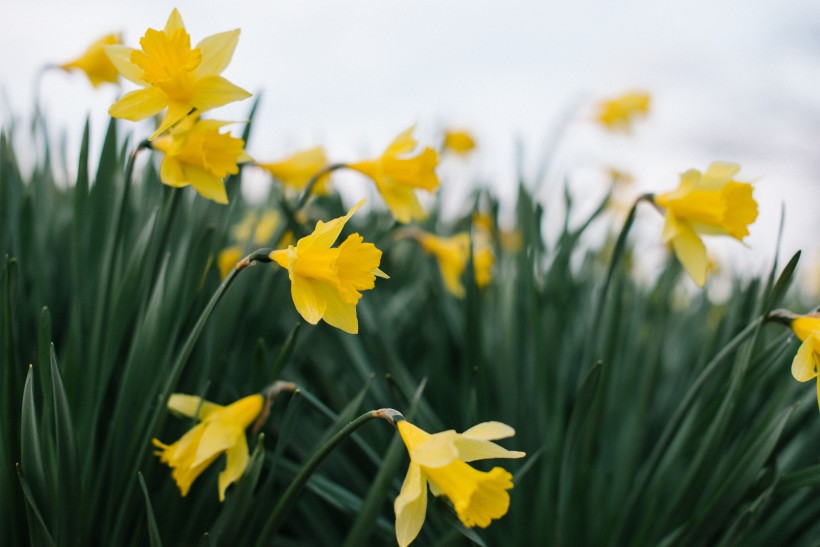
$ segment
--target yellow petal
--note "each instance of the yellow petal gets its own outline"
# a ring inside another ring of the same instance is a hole
[[[226,465],[224,470],[219,474],[218,479],[219,500],[224,502],[225,492],[228,486],[240,479],[248,465],[249,459],[249,453],[247,441],[243,432],[236,440],[237,441],[226,450]]]
[[[719,190],[730,181],[731,181],[740,169],[739,165],[735,163],[723,162],[713,162],[707,169],[700,180],[700,187],[707,190]]]
[[[459,457],[459,452],[456,446],[456,441],[459,435],[453,430],[448,430],[431,435],[428,439],[416,444],[412,447],[408,447],[411,459],[422,466],[433,468],[443,467],[451,463]]]
[[[220,252],[217,259],[217,264],[220,274],[220,279],[224,280],[235,267],[238,262],[242,259],[242,249],[236,245],[225,249]]]
[[[413,188],[406,187],[386,181],[381,183],[376,179],[377,187],[391,212],[398,222],[406,224],[415,221],[423,220],[427,215],[420,204]]]
[[[224,183],[221,178],[204,169],[194,166],[188,166],[185,171],[190,183],[200,195],[215,202],[223,205],[228,203],[228,199]]]
[[[810,315],[800,316],[794,319],[791,324],[792,329],[796,335],[801,341],[805,340],[815,331],[820,331],[820,314],[808,314]]]
[[[122,45],[106,45],[102,47],[112,63],[117,69],[120,75],[133,83],[142,86],[148,85],[141,78],[143,70],[130,60],[131,54],[135,49]]]
[[[224,408],[220,405],[204,400],[201,397],[178,393],[175,393],[170,396],[166,407],[173,413],[190,418],[195,418],[199,420],[203,420],[209,415],[215,411]]]
[[[398,135],[385,151],[383,156],[395,156],[411,152],[415,149],[417,142],[413,136],[413,133],[415,129],[415,125],[409,128]]]
[[[419,465],[411,462],[399,494],[394,503],[394,509],[396,517],[396,522],[395,526],[397,542],[400,547],[406,547],[415,539],[420,531],[425,519],[427,502],[426,481]]]
[[[196,48],[200,50],[202,57],[201,63],[197,68],[194,73],[196,77],[202,77],[208,75],[219,75],[227,67],[230,62],[238,42],[240,32],[239,28],[234,30],[220,33],[207,37],[198,43]]]
[[[297,250],[302,251],[314,249],[327,249],[335,242],[347,222],[365,203],[365,199],[362,199],[353,206],[345,216],[334,219],[328,222],[318,221],[312,234],[301,239],[297,243]]]
[[[515,435],[515,430],[510,426],[500,422],[494,421],[480,423],[463,432],[461,435],[468,438],[483,440],[497,440],[511,437]]]
[[[249,98],[251,94],[245,90],[233,84],[221,76],[213,75],[209,75],[196,80],[193,93],[191,97],[191,104],[201,112],[205,111],[231,103]]]
[[[127,119],[131,121],[139,121],[154,115],[158,113],[168,105],[167,98],[163,92],[156,88],[147,88],[129,92],[111,106],[108,112],[112,117]]]
[[[219,421],[202,421],[205,428],[200,441],[197,447],[195,458],[191,465],[196,466],[204,462],[225,451],[235,443],[240,435],[244,437],[244,432],[235,427],[227,427]]]
[[[164,28],[164,32],[169,35],[170,35],[175,31],[179,29],[185,29],[184,24],[180,14],[178,10],[175,7],[169,16],[169,17]]]
[[[807,337],[801,345],[793,361],[791,369],[792,374],[795,379],[801,382],[805,382],[817,376],[817,368],[820,363],[820,330]]]
[[[673,247],[678,258],[681,263],[693,280],[699,287],[703,287],[706,281],[708,266],[708,261],[705,247],[703,243],[691,228],[682,223],[680,223],[681,228],[677,235],[672,241]]]
[[[152,141],[169,129],[186,118],[191,110],[191,105],[186,103],[170,102],[172,103],[168,103],[168,109],[162,121],[159,126],[149,138]]]
[[[183,187],[188,185],[189,183],[181,163],[176,158],[169,156],[164,156],[160,169],[160,177],[162,182],[167,185],[174,187]]]
[[[525,452],[508,450],[488,440],[477,439],[466,437],[461,435],[456,438],[455,443],[458,453],[458,459],[467,462],[486,459],[497,458],[520,458],[526,456]]]
[[[319,298],[324,301],[325,306],[325,310],[322,317],[325,322],[332,326],[350,334],[358,334],[358,325],[356,309],[356,303],[345,302],[336,287],[321,281],[315,281],[313,285]]]
[[[314,283],[321,283],[299,276],[291,276],[291,292],[295,307],[300,315],[310,324],[316,325],[325,313],[327,303],[324,299],[320,299],[314,286]]]
[[[339,253],[336,260],[336,264],[339,281],[339,291],[345,301],[355,303],[361,295],[358,291],[372,289],[375,285],[375,276],[373,272],[378,269],[382,254],[372,243],[363,243],[363,237],[356,233],[349,236],[339,247]]]

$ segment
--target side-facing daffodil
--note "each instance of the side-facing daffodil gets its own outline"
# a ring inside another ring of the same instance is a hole
[[[326,222],[318,221],[313,233],[298,240],[295,247],[291,245],[286,249],[272,251],[270,259],[288,270],[293,301],[298,312],[307,322],[315,325],[321,319],[333,326],[351,334],[358,333],[356,305],[361,296],[361,291],[374,288],[376,276],[388,278],[379,268],[382,252],[371,243],[363,243],[363,238],[357,233],[351,234],[339,247],[331,248],[348,220],[366,201],[361,199],[345,216]]]
[[[443,150],[446,151],[451,151],[459,155],[464,156],[468,154],[476,148],[476,143],[474,138],[468,131],[457,129],[449,129],[444,133]]]
[[[818,373],[820,369],[820,313],[813,313],[802,315],[795,314],[784,310],[776,310],[770,314],[770,318],[789,326],[797,337],[802,343],[793,359],[791,370],[793,377],[800,382],[805,382],[817,378],[817,388],[818,406],[820,406],[820,377]]]
[[[446,289],[455,297],[462,299],[465,295],[465,289],[461,279],[470,255],[470,235],[466,232],[461,232],[449,237],[442,237],[423,232],[411,232],[412,236],[418,241],[424,251],[434,256],[437,260]],[[491,272],[494,260],[490,245],[482,238],[477,238],[474,246],[473,263],[476,284],[481,288],[490,283],[492,277]]]
[[[284,185],[295,190],[303,190],[314,176],[318,174],[329,165],[326,153],[322,147],[314,147],[314,148],[293,154],[279,161],[256,164],[263,169]],[[329,192],[328,184],[330,179],[330,173],[326,173],[318,178],[312,190],[314,194],[325,195]]]
[[[438,164],[438,153],[428,146],[416,155],[409,155],[417,148],[417,142],[413,136],[414,127],[410,127],[396,138],[379,158],[349,164],[345,167],[361,172],[373,180],[394,217],[402,223],[423,219],[426,215],[419,202],[415,192],[420,189],[432,192],[439,186],[439,180],[435,170]]]
[[[199,397],[181,394],[173,394],[168,400],[168,407],[173,413],[201,421],[174,443],[167,445],[156,439],[152,440],[153,444],[160,449],[155,454],[172,469],[172,476],[179,488],[182,496],[186,496],[194,480],[222,454],[226,454],[226,464],[218,479],[219,500],[223,501],[227,487],[238,480],[244,472],[249,462],[248,444],[245,435],[245,429],[255,421],[264,408],[264,396],[258,393],[241,399],[227,406],[223,406],[203,400]]]
[[[652,201],[667,212],[663,232],[664,243],[671,243],[678,258],[686,270],[699,287],[705,284],[708,267],[707,252],[699,235],[727,235],[741,241],[749,232],[747,227],[757,219],[758,211],[751,184],[737,181],[733,178],[740,168],[737,164],[713,162],[703,175],[699,170],[691,169],[681,174],[679,186],[676,190],[653,196]]]
[[[445,495],[452,504],[459,519],[467,527],[478,526],[484,528],[490,525],[492,520],[501,518],[508,512],[510,500],[507,490],[513,489],[512,474],[500,467],[495,467],[488,472],[479,471],[466,462],[494,458],[520,458],[525,456],[524,452],[508,450],[490,441],[511,437],[515,432],[513,428],[499,422],[487,422],[479,424],[459,434],[452,430],[431,434],[404,420],[398,420],[397,427],[410,455],[410,465],[399,494],[394,503],[396,519],[396,536],[400,547],[408,546],[417,536],[425,519],[428,485],[435,496]]]
[[[109,113],[112,117],[138,121],[160,113],[164,108],[168,109],[158,128],[149,139],[153,139],[180,121],[194,109],[201,112],[248,98],[251,94],[220,76],[231,60],[240,34],[239,29],[213,35],[204,39],[193,48],[179,12],[174,8],[163,30],[148,29],[140,41],[141,49],[137,50],[124,46],[104,46],[106,53],[123,77],[143,88],[128,93],[110,107]]]
[[[597,118],[600,123],[609,130],[625,132],[630,132],[633,121],[637,116],[644,116],[648,113],[650,106],[650,98],[649,94],[642,92],[631,92],[621,96],[601,102],[599,106],[599,110]]]
[[[97,87],[105,83],[117,83],[119,75],[118,71],[106,54],[103,46],[109,46],[121,44],[119,34],[109,34],[96,41],[81,55],[75,59],[57,66],[62,70],[67,71],[80,70],[87,76],[92,86]]]
[[[163,152],[164,156],[160,170],[160,177],[163,183],[175,187],[193,186],[200,195],[221,204],[228,204],[228,199],[223,180],[230,174],[237,174],[239,170],[238,164],[252,160],[244,151],[244,141],[227,133],[220,133],[220,129],[231,122],[211,120],[201,120],[194,114],[187,117],[166,134],[154,141],[152,147]]]

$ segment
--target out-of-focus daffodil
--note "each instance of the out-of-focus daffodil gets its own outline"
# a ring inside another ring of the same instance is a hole
[[[228,204],[228,199],[223,180],[230,174],[237,174],[239,170],[238,164],[252,160],[244,151],[244,141],[227,133],[220,133],[220,129],[230,123],[216,120],[199,120],[195,114],[184,119],[167,134],[157,139],[152,143],[152,147],[163,152],[164,156],[160,171],[160,177],[163,183],[175,187],[193,186],[200,195],[221,204]]]
[[[95,42],[81,55],[75,59],[57,66],[64,71],[80,70],[86,75],[90,82],[95,88],[105,83],[117,83],[119,75],[118,71],[106,54],[104,46],[117,45],[121,43],[119,34],[110,34],[101,38]]]
[[[440,185],[435,170],[438,163],[438,153],[429,146],[416,155],[409,156],[416,148],[417,142],[413,136],[414,128],[411,127],[397,137],[379,158],[345,165],[346,167],[361,172],[373,180],[393,215],[399,222],[406,223],[424,218],[426,214],[419,203],[415,190],[420,189],[432,192]]]
[[[224,280],[235,266],[243,257],[243,249],[238,246],[232,246],[222,250],[217,257],[217,266],[219,270],[221,279]]]
[[[280,161],[265,163],[258,163],[257,165],[268,172],[285,186],[298,190],[303,190],[312,178],[328,166],[327,155],[322,147],[315,147],[308,150],[296,153]],[[328,185],[330,178],[330,172],[320,176],[313,188],[313,193],[320,195],[326,195],[329,190]]]
[[[417,536],[425,519],[428,484],[434,496],[444,495],[449,499],[462,523],[468,527],[478,526],[484,528],[490,525],[492,520],[501,518],[508,512],[510,501],[508,490],[513,488],[512,475],[501,467],[495,467],[488,472],[479,471],[466,462],[494,458],[520,458],[525,456],[524,452],[508,450],[490,441],[511,437],[516,432],[510,426],[497,422],[487,422],[479,424],[460,434],[452,430],[431,434],[404,420],[399,420],[397,427],[409,453],[410,464],[400,492],[394,503],[396,518],[396,536],[400,547],[408,546]]]
[[[337,249],[331,247],[352,215],[365,203],[362,199],[345,216],[326,222],[318,221],[313,233],[300,239],[295,246],[271,252],[270,258],[289,272],[292,296],[297,311],[307,322],[316,325],[321,318],[329,324],[346,332],[354,334],[358,332],[356,305],[361,296],[361,291],[374,288],[376,276],[388,278],[379,268],[382,252],[371,243],[363,243],[363,238],[357,233],[351,234]]]
[[[221,279],[225,279],[230,272],[241,259],[244,253],[249,251],[251,245],[272,247],[278,249],[286,247],[293,241],[293,231],[286,230],[277,243],[272,241],[273,236],[283,220],[279,212],[274,210],[267,210],[260,215],[255,211],[250,211],[246,213],[242,220],[231,229],[232,240],[235,244],[222,250],[218,256],[217,263],[220,273]],[[297,218],[302,214],[298,213]]]
[[[600,104],[597,120],[609,130],[627,132],[631,130],[632,124],[634,119],[639,116],[644,116],[648,113],[650,106],[650,98],[649,94],[642,92],[631,92],[609,100],[604,101]]]
[[[716,162],[711,164],[705,173],[692,169],[681,174],[679,187],[673,191],[657,195],[652,198],[654,203],[666,211],[666,219],[663,231],[663,242],[671,243],[679,260],[698,286],[705,285],[708,261],[705,247],[699,235],[727,235],[741,241],[749,233],[748,227],[758,216],[757,204],[752,195],[752,186],[748,183],[732,180],[740,168],[737,164]]]
[[[152,140],[180,121],[194,109],[200,113],[236,101],[248,98],[251,94],[220,76],[231,60],[240,34],[239,29],[208,36],[191,49],[190,37],[185,28],[179,12],[174,8],[163,30],[148,29],[140,41],[141,49],[136,50],[129,47],[116,45],[103,47],[108,56],[123,77],[144,88],[128,93],[110,107],[109,113],[112,117],[138,121],[157,114],[168,108],[158,128],[150,138]]]
[[[470,255],[470,235],[466,232],[461,232],[449,237],[440,237],[429,233],[421,232],[412,234],[426,252],[436,257],[446,289],[457,298],[463,298],[465,294],[465,289],[461,279]],[[479,287],[483,287],[490,283],[492,277],[491,272],[494,261],[489,242],[484,238],[476,238],[474,247],[473,262],[476,283]]]
[[[778,310],[771,313],[769,317],[789,326],[797,337],[802,342],[792,362],[791,371],[794,378],[802,383],[817,378],[817,391],[818,403],[820,407],[820,377],[818,373],[820,369],[820,313],[813,313],[802,315],[794,314],[785,310]]]
[[[476,148],[476,143],[474,138],[468,131],[457,129],[450,129],[445,132],[444,136],[443,149],[446,151],[450,151],[463,156],[468,154]]]
[[[181,491],[182,496],[186,496],[194,480],[222,454],[226,454],[226,465],[218,478],[219,500],[223,501],[227,487],[241,477],[249,463],[249,454],[245,430],[260,414],[264,405],[264,397],[260,394],[251,395],[226,406],[204,401],[198,397],[181,394],[173,394],[168,400],[168,407],[173,413],[190,418],[195,418],[201,421],[174,443],[167,445],[156,439],[152,440],[153,444],[160,449],[155,454],[172,469],[172,476]]]

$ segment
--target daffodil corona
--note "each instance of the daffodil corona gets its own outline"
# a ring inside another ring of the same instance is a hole
[[[656,195],[651,200],[667,212],[663,233],[664,242],[671,243],[678,258],[686,270],[699,287],[705,284],[708,267],[707,251],[699,235],[727,235],[741,241],[749,233],[748,226],[754,222],[758,215],[757,204],[752,195],[753,191],[751,184],[732,179],[741,167],[732,163],[713,162],[703,175],[699,170],[691,169],[681,174],[679,187],[673,191]]]
[[[156,439],[152,440],[153,444],[160,449],[155,454],[172,469],[172,476],[179,488],[182,496],[186,496],[194,480],[222,454],[226,454],[226,464],[218,479],[219,500],[223,501],[227,487],[241,477],[249,463],[249,452],[244,430],[255,421],[262,411],[264,404],[264,397],[258,393],[241,399],[227,406],[223,406],[203,400],[198,397],[181,394],[173,394],[168,401],[168,407],[172,412],[190,418],[195,418],[201,421],[173,444],[167,445]]]
[[[124,46],[105,46],[106,53],[123,77],[143,88],[127,94],[109,108],[109,113],[112,117],[138,121],[167,110],[160,125],[150,138],[152,140],[181,120],[194,109],[200,113],[232,102],[249,98],[251,94],[220,76],[231,60],[240,34],[238,29],[213,35],[204,39],[193,48],[179,12],[174,8],[163,30],[148,29],[140,41],[141,49],[137,50]]]
[[[79,70],[83,72],[95,88],[105,83],[117,83],[119,75],[118,71],[106,54],[104,46],[120,45],[120,38],[118,34],[110,34],[101,38],[92,44],[84,53],[74,60],[58,65],[58,68],[66,71]]]
[[[610,130],[615,131],[630,132],[633,121],[637,116],[644,116],[649,112],[650,104],[650,98],[649,94],[642,92],[631,92],[621,96],[608,100],[602,102],[599,107],[598,120],[603,126]]]
[[[461,522],[468,527],[478,526],[484,528],[490,525],[491,521],[502,517],[508,512],[510,500],[507,490],[513,489],[512,475],[501,467],[495,467],[488,472],[480,471],[467,464],[472,461],[494,458],[520,458],[525,456],[524,452],[510,451],[490,441],[511,437],[515,433],[513,428],[498,422],[487,422],[479,424],[460,434],[452,430],[431,434],[404,420],[399,420],[397,427],[410,455],[410,464],[400,492],[394,503],[396,518],[396,536],[400,547],[408,546],[417,536],[424,522],[427,503],[427,485],[435,496],[446,496],[452,504]]]
[[[388,278],[379,268],[382,252],[371,243],[363,243],[363,238],[357,233],[351,234],[337,249],[331,247],[352,215],[365,203],[362,199],[345,216],[326,222],[318,221],[313,233],[300,239],[295,246],[271,252],[270,259],[288,270],[293,301],[298,312],[307,322],[316,325],[321,318],[329,324],[346,332],[354,334],[358,332],[356,305],[361,297],[361,291],[374,288],[376,276]]]

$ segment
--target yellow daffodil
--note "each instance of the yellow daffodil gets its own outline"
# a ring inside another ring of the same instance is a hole
[[[318,221],[313,233],[300,239],[295,246],[271,252],[270,258],[289,272],[293,301],[299,314],[308,322],[315,325],[321,318],[329,324],[346,332],[354,334],[358,332],[356,305],[361,296],[360,291],[374,288],[376,276],[388,278],[379,268],[382,252],[371,243],[363,243],[363,238],[357,233],[351,234],[337,249],[331,247],[352,215],[365,203],[362,199],[345,216],[326,222]]]
[[[468,132],[464,130],[454,129],[450,129],[445,132],[444,136],[443,149],[446,151],[450,151],[463,156],[467,154],[476,148],[476,143],[472,135]]]
[[[626,132],[630,131],[634,118],[646,115],[650,107],[650,98],[649,94],[642,92],[631,92],[621,96],[608,100],[602,102],[599,107],[599,111],[597,120],[609,130]]]
[[[105,83],[117,83],[119,75],[118,71],[106,54],[103,46],[117,45],[121,43],[119,34],[110,34],[101,38],[92,44],[84,53],[73,60],[57,66],[64,71],[80,70],[85,74],[93,86],[97,87]]]
[[[268,172],[284,185],[295,190],[303,190],[312,178],[329,165],[326,154],[322,147],[315,147],[308,150],[296,153],[280,161],[265,163],[258,163],[257,165]],[[330,173],[326,173],[319,178],[313,188],[313,193],[320,195],[326,195],[329,190],[328,185],[330,178]]]
[[[791,322],[791,329],[802,343],[792,363],[791,371],[794,378],[802,383],[818,377],[817,388],[818,403],[820,407],[820,378],[817,373],[820,368],[820,314],[816,313],[806,315],[796,316]]]
[[[440,184],[435,171],[438,161],[438,153],[428,146],[415,156],[408,156],[416,149],[417,143],[413,135],[414,128],[412,127],[399,135],[384,152],[380,158],[345,165],[364,174],[373,180],[393,215],[399,222],[406,223],[416,220],[423,219],[426,215],[419,202],[415,190],[421,189],[433,192]]]
[[[124,46],[105,46],[105,51],[122,76],[143,88],[127,94],[109,108],[109,113],[112,117],[138,121],[157,114],[164,109],[168,109],[160,125],[150,138],[152,140],[181,120],[195,108],[199,113],[236,101],[248,98],[251,94],[231,83],[220,75],[230,62],[240,34],[239,29],[213,35],[204,39],[193,48],[179,12],[174,8],[163,30],[148,29],[140,41],[141,49],[137,50]]]
[[[152,147],[165,153],[160,171],[160,177],[163,183],[175,187],[183,187],[191,184],[199,194],[220,204],[227,204],[228,200],[223,180],[230,174],[237,174],[239,170],[238,164],[252,160],[244,151],[244,141],[227,133],[220,133],[220,129],[229,123],[215,120],[199,120],[195,114],[187,117],[168,133],[152,143]]]
[[[204,401],[198,397],[181,394],[173,394],[168,400],[168,408],[176,414],[201,421],[170,446],[156,439],[152,440],[153,444],[160,449],[156,453],[160,460],[173,469],[172,476],[181,491],[182,496],[186,496],[194,480],[222,454],[226,454],[226,464],[218,479],[219,500],[223,501],[227,487],[241,477],[249,463],[249,452],[244,430],[257,419],[264,406],[264,397],[260,394],[251,395],[226,406]]]
[[[243,249],[238,246],[232,246],[222,250],[217,257],[217,266],[219,270],[221,279],[224,280],[235,266],[243,257]]]
[[[678,258],[697,285],[702,287],[705,283],[708,266],[708,260],[705,247],[699,235],[727,235],[739,240],[749,234],[748,227],[758,216],[757,204],[752,195],[752,186],[748,183],[732,180],[740,168],[737,164],[716,162],[711,164],[705,173],[692,169],[681,174],[679,187],[673,191],[653,196],[655,204],[666,210],[666,219],[663,231],[663,242],[671,243]]]
[[[525,456],[524,452],[510,451],[490,441],[511,437],[515,433],[513,428],[498,422],[487,422],[479,424],[460,434],[452,430],[431,434],[404,420],[399,420],[397,427],[410,455],[410,464],[400,492],[394,503],[396,518],[396,536],[400,547],[408,546],[417,536],[425,519],[428,484],[434,496],[444,495],[449,499],[462,523],[468,527],[478,526],[483,528],[488,527],[492,520],[501,518],[508,512],[510,500],[507,490],[513,489],[512,475],[501,467],[495,467],[487,473],[471,467],[467,462],[492,458],[520,458]]]
[[[465,288],[461,280],[464,271],[470,254],[470,235],[466,232],[461,232],[449,237],[440,237],[432,234],[421,232],[413,235],[426,252],[433,255],[437,259],[446,290],[458,298],[463,298],[465,294]],[[473,263],[476,284],[480,287],[486,286],[492,278],[491,271],[494,261],[492,252],[487,242],[481,238],[476,240],[473,258]]]

